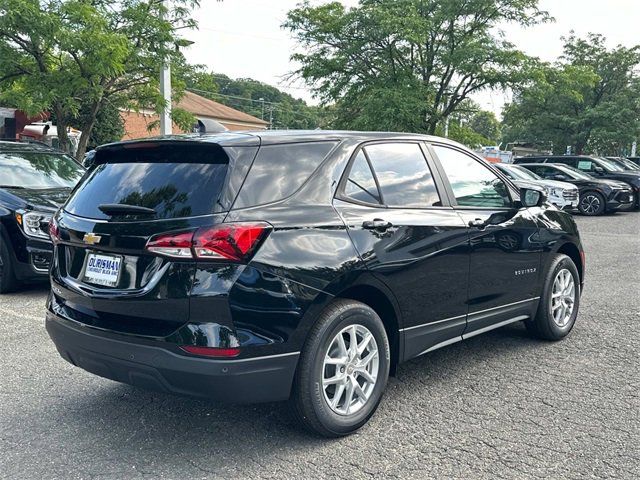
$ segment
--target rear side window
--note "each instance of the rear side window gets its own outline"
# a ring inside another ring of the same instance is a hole
[[[267,145],[260,148],[236,201],[234,208],[243,208],[270,203],[281,200],[291,195],[300,188],[334,147],[338,143],[333,141],[321,142],[290,144]]]
[[[345,185],[344,192],[345,196],[349,198],[360,202],[380,204],[381,201],[375,179],[363,151],[359,151],[352,164],[347,181]]]
[[[229,163],[229,158],[223,149],[217,145],[205,146],[190,146],[175,147],[139,148],[129,150],[120,149],[113,152],[99,152],[96,156],[96,163],[80,186],[75,190],[65,207],[68,212],[84,217],[98,219],[107,219],[112,218],[98,209],[101,204],[123,204],[153,208],[156,212],[155,219],[168,219],[209,214],[215,212],[224,187]]]
[[[436,205],[441,205],[439,196],[433,178],[419,144],[409,143],[387,143],[369,145],[364,148],[379,183],[383,202],[390,207],[424,208]]]

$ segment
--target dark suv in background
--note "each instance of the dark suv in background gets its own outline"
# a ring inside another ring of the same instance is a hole
[[[588,156],[576,156],[565,155],[561,156],[522,157],[515,160],[514,163],[551,163],[568,165],[596,178],[603,179],[614,180],[626,183],[632,188],[634,196],[634,204],[635,208],[640,208],[640,172],[634,171],[629,171],[609,160],[605,158]]]
[[[614,212],[624,207],[632,206],[634,199],[633,189],[627,183],[611,180],[596,178],[577,169],[564,164],[536,163],[527,164],[519,162],[519,165],[546,179],[562,181],[574,184],[579,188],[579,194],[578,209],[581,214],[592,216],[600,215],[610,212]]]
[[[272,132],[193,135],[111,144],[97,149],[88,174],[50,224],[55,247],[45,325],[60,354],[69,362],[103,377],[144,387],[235,402],[290,401],[300,422],[324,436],[348,435],[366,423],[379,404],[389,376],[401,362],[504,325],[524,321],[530,331],[545,339],[558,340],[568,335],[576,320],[584,276],[584,254],[573,217],[547,204],[542,189],[517,189],[506,177],[464,147],[444,139],[410,134],[342,132]]]
[[[20,283],[48,279],[49,267],[53,248],[49,236],[49,222],[54,212],[65,200],[84,172],[83,168],[66,154],[42,144],[7,141],[0,141],[0,293],[5,293],[18,287]]]

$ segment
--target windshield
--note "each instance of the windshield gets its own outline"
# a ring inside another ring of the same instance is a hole
[[[530,171],[523,167],[515,165],[505,165],[504,169],[514,177],[519,180],[540,180],[543,178],[538,175]]]
[[[556,165],[556,168],[568,174],[571,178],[575,179],[590,180],[594,179],[594,177],[590,175],[585,173],[582,171],[570,166],[566,165]]]
[[[0,154],[0,186],[8,188],[46,189],[51,188],[73,188],[84,173],[84,169],[69,156],[47,152],[6,152]]]
[[[624,171],[624,168],[623,168],[611,161],[607,159],[598,157],[598,160],[599,164],[606,170],[610,172],[617,171]]]

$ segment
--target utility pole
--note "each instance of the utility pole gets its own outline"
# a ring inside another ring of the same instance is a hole
[[[637,143],[635,140],[632,144],[631,154],[630,156],[634,157],[636,156],[637,148]]]
[[[265,106],[265,102],[264,98],[259,98],[259,100],[261,103],[262,108],[261,119],[264,120]]]
[[[161,93],[164,103],[160,118],[160,131],[161,135],[172,135],[172,122],[171,117],[172,103],[171,80],[171,72],[170,61],[168,57],[165,57],[161,70],[160,79],[160,87]],[[170,8],[170,0],[163,0],[163,6],[168,12]]]
[[[269,109],[269,129],[273,129],[273,104],[270,104]]]
[[[448,138],[449,136],[449,116],[447,116],[445,120],[445,127],[444,134],[445,138]]]

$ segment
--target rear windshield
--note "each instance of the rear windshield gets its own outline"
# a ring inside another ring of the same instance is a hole
[[[60,154],[41,152],[6,152],[0,154],[0,187],[8,187],[37,189],[60,188],[73,188],[84,173],[84,169],[70,157]]]
[[[64,209],[71,213],[83,217],[99,219],[108,219],[113,218],[99,210],[100,205],[109,204],[124,204],[154,209],[156,214],[149,218],[158,219],[169,219],[210,214],[216,210],[226,179],[229,161],[227,154],[218,145],[204,147],[196,146],[166,147],[98,152],[93,166],[87,177],[71,196]]]

